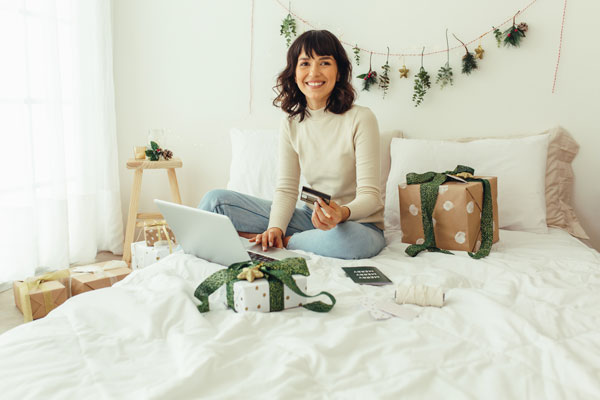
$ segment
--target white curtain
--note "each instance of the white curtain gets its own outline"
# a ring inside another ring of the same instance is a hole
[[[0,184],[0,283],[33,275],[37,271],[63,268],[74,262],[92,261],[99,250],[107,250],[117,254],[122,254],[123,232],[119,188],[113,77],[112,72],[112,45],[110,0],[0,0],[0,169],[2,174]]]

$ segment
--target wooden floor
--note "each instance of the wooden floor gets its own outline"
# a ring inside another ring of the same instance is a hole
[[[14,327],[23,323],[23,316],[15,305],[12,287],[0,293],[0,334]],[[94,262],[98,262],[114,260],[120,260],[122,256],[113,254],[109,252],[99,252]],[[78,265],[77,263],[72,266]]]

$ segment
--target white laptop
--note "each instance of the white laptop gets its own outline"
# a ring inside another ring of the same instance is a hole
[[[182,247],[186,254],[192,254],[203,259],[226,266],[239,262],[253,260],[267,261],[278,260],[291,257],[301,257],[308,259],[309,257],[288,250],[276,248],[270,248],[265,252],[262,247],[238,235],[230,219],[226,216],[178,204],[155,199],[154,200],[169,226],[173,231],[177,241]]]

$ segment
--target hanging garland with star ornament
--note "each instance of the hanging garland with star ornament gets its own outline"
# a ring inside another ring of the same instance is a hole
[[[517,22],[516,18],[539,0],[531,0],[527,5],[511,17],[470,41],[463,41],[453,34],[456,39],[460,44],[453,47],[449,47],[448,36],[448,30],[446,30],[446,39],[447,45],[445,49],[426,52],[424,47],[422,53],[391,53],[388,45],[386,53],[366,49],[356,42],[350,42],[340,39],[341,43],[351,49],[354,56],[353,60],[356,66],[360,65],[362,52],[369,53],[369,68],[367,73],[360,74],[356,77],[362,80],[362,91],[369,91],[375,86],[382,90],[384,100],[389,92],[390,83],[392,79],[389,74],[391,67],[389,63],[389,56],[398,56],[399,58],[421,56],[421,65],[414,79],[412,102],[417,106],[421,105],[427,92],[431,87],[431,77],[424,67],[423,62],[424,57],[445,52],[447,53],[447,62],[438,70],[435,83],[442,89],[454,85],[454,74],[450,64],[450,52],[462,48],[465,52],[461,59],[461,73],[467,76],[478,68],[478,60],[482,60],[485,51],[482,45],[482,40],[489,34],[500,48],[502,43],[505,47],[519,47],[528,32],[528,25],[524,22]],[[303,24],[305,29],[327,29],[327,27],[317,27],[291,11],[291,1],[287,8],[280,0],[274,0],[282,6],[287,12],[282,24],[280,34],[285,37],[288,48],[296,32],[297,24],[296,20]],[[385,56],[385,62],[379,75],[372,68],[372,55]],[[399,79],[408,78],[409,71],[403,59],[403,66],[399,70]],[[558,58],[554,75],[554,86],[556,83],[556,79],[560,57],[560,47],[562,43],[562,34],[561,34],[559,46]],[[566,0],[564,4],[561,31],[564,26],[564,17],[566,10]],[[468,48],[479,40],[478,46],[471,51]],[[503,26],[509,24],[510,27],[504,30]]]

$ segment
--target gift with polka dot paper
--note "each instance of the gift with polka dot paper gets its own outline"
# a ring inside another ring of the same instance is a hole
[[[480,249],[482,239],[481,228],[481,216],[483,208],[484,189],[482,181],[473,181],[463,182],[449,178],[449,180],[439,185],[437,197],[432,216],[433,229],[436,247],[440,249],[476,252]],[[407,243],[421,245],[425,242],[423,215],[421,208],[421,197],[420,184],[408,184],[404,183],[399,185],[400,218],[402,233],[402,242]],[[492,243],[496,243],[499,239],[498,222],[497,187],[497,177],[482,177],[474,176],[473,179],[485,179],[489,181],[492,201],[493,235]]]
[[[144,268],[155,263],[173,253],[179,252],[183,252],[181,246],[172,246],[171,248],[167,245],[161,245],[149,246],[143,241],[138,242],[131,243],[131,253],[132,257],[131,262],[131,269],[137,269]]]
[[[237,312],[263,312],[267,313],[297,307],[302,307],[315,312],[327,312],[332,309],[336,301],[334,296],[327,292],[322,291],[314,295],[307,294],[307,277],[310,273],[305,258],[298,257],[268,262],[251,261],[235,263],[226,268],[217,271],[207,278],[195,289],[194,296],[201,301],[197,308],[202,313],[210,311],[209,296],[225,284],[227,295],[227,305]],[[312,298],[324,296],[329,299],[330,304],[318,300],[307,303],[306,298]]]
[[[244,280],[237,281],[233,285],[233,299],[235,307],[236,312],[263,312],[267,313],[271,311],[270,306],[270,294],[269,281],[266,279],[258,279],[251,282]],[[283,284],[283,308],[288,309],[301,306],[309,300],[295,293],[288,287]],[[307,277],[302,275],[292,275],[293,280],[300,289],[306,292],[307,288]]]
[[[157,245],[169,245],[169,241],[171,245],[176,243],[174,234],[168,226],[164,220],[149,220],[144,222],[144,238],[147,246],[151,247]]]

